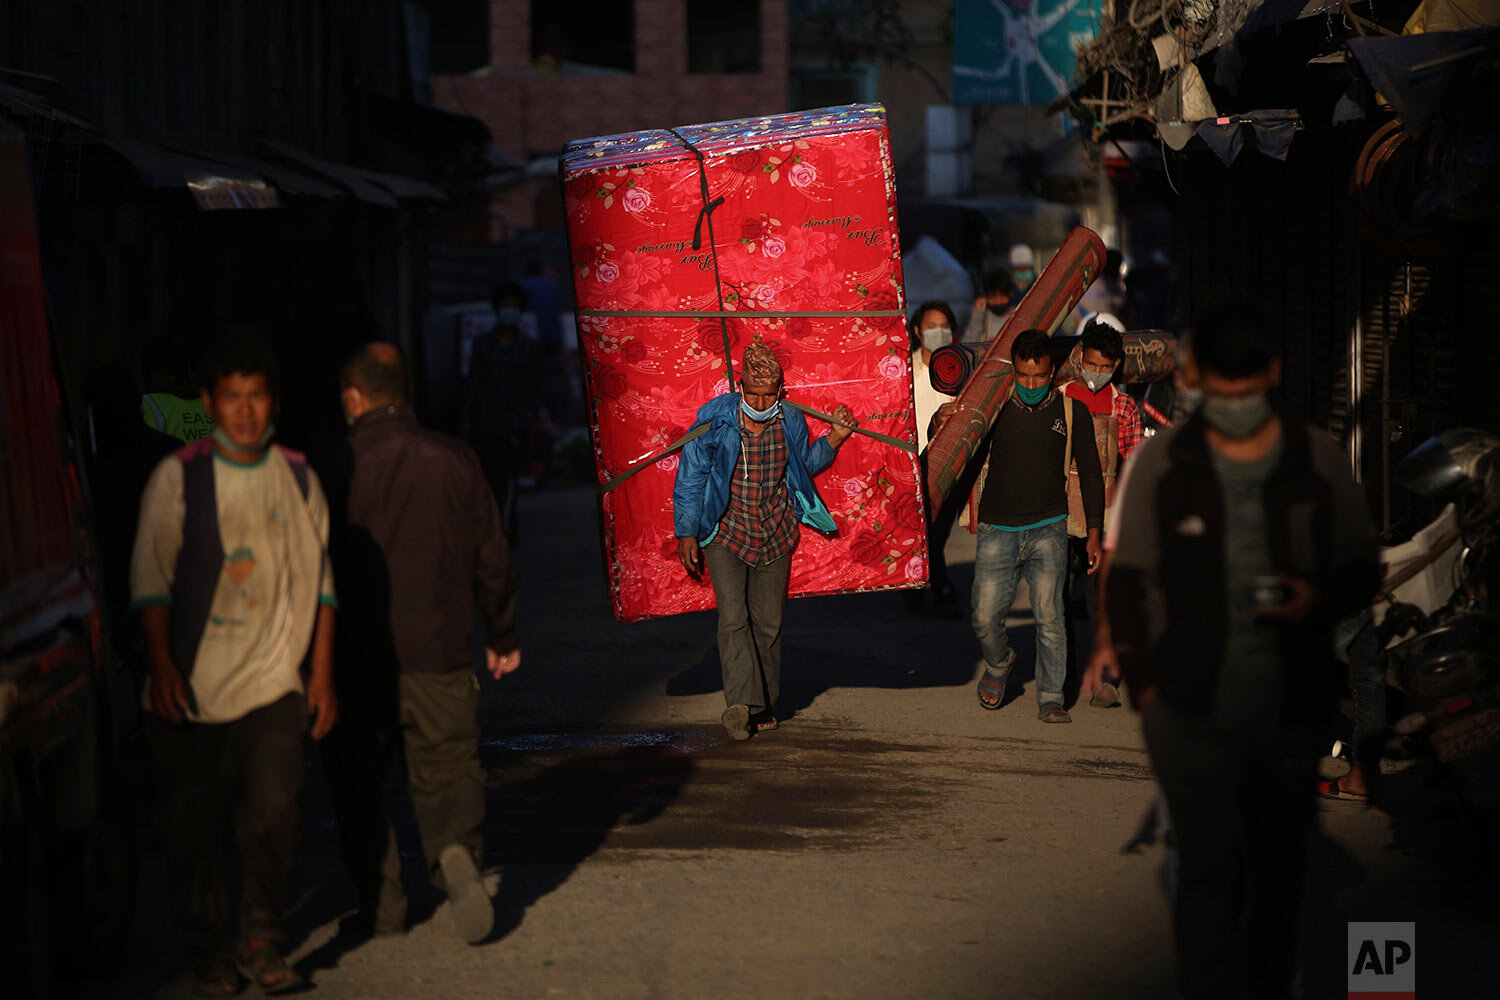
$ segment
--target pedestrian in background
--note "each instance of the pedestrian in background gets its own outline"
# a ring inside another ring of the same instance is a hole
[[[673,497],[674,528],[680,562],[695,579],[707,567],[714,590],[718,615],[717,637],[726,705],[720,721],[733,740],[747,739],[756,731],[777,729],[775,712],[780,693],[782,619],[787,595],[792,555],[800,536],[799,522],[829,533],[838,528],[814,487],[813,478],[833,462],[836,450],[860,423],[846,405],[832,411],[840,423],[814,442],[801,411],[782,406],[783,374],[779,360],[758,337],[743,350],[740,392],[729,392],[712,399],[698,411],[695,426],[707,423],[711,430],[686,444],[676,474]]]
[[[997,337],[1012,307],[1015,296],[1011,273],[1008,268],[993,268],[985,272],[983,279],[983,294],[977,298],[962,338],[963,343],[977,344],[987,343]]]
[[[404,930],[407,906],[394,831],[383,811],[382,790],[398,736],[404,745],[408,785],[431,881],[448,894],[456,933],[469,944],[483,941],[493,929],[494,908],[479,876],[484,814],[484,775],[478,756],[478,685],[469,644],[477,616],[486,626],[486,669],[497,679],[517,669],[521,658],[515,627],[516,584],[497,504],[475,453],[459,440],[422,428],[406,403],[408,377],[404,358],[394,345],[374,342],[358,350],[343,367],[341,383],[352,461],[343,541],[337,552],[345,579],[348,626],[341,635],[339,680],[351,708],[365,708],[325,750],[346,864],[358,892],[360,912],[349,929],[362,933],[394,933]]]
[[[1136,401],[1114,383],[1124,357],[1122,326],[1112,315],[1103,314],[1086,322],[1079,333],[1079,374],[1066,385],[1065,395],[1084,404],[1090,414],[1104,482],[1105,524],[1110,522],[1118,479],[1127,459],[1145,439],[1142,419]],[[1089,564],[1086,549],[1087,530],[1077,468],[1069,472],[1068,490],[1069,510],[1068,530],[1070,549],[1070,599],[1082,586],[1088,622],[1099,622],[1099,591],[1103,575],[1081,572]],[[1118,693],[1100,687],[1090,699],[1094,707],[1114,707],[1119,704]],[[1105,548],[1109,546],[1107,531],[1102,541]]]
[[[500,510],[501,521],[512,548],[518,547],[518,478],[529,463],[531,444],[538,428],[540,399],[544,371],[537,343],[521,334],[520,325],[528,299],[521,285],[509,281],[498,284],[491,299],[495,314],[494,328],[478,337],[473,344],[465,406],[464,429],[478,455]]]
[[[283,993],[302,981],[279,953],[296,841],[305,731],[322,740],[338,718],[332,668],[335,599],[327,550],[329,511],[317,478],[299,454],[271,445],[279,368],[262,338],[242,331],[212,346],[205,370],[204,412],[215,421],[211,437],[180,450],[158,464],[145,489],[131,567],[132,604],[140,609],[150,672],[145,696],[173,916],[194,967],[197,996],[232,996],[240,990],[237,967],[265,993]],[[223,837],[233,823],[243,872],[238,946],[235,942],[224,875]],[[309,675],[304,682],[300,667],[311,650]]]
[[[953,342],[956,320],[950,307],[942,301],[928,301],[914,311],[908,323],[913,374],[915,414],[922,475],[926,479],[928,432],[939,407],[954,398],[932,387],[929,364],[933,351]],[[928,510],[926,520],[930,577],[934,613],[940,617],[955,619],[963,616],[957,593],[951,582],[944,554],[944,548],[962,501],[959,491],[954,491],[956,499],[950,498],[938,512]],[[923,591],[907,591],[910,610],[925,611]]]
[[[1035,253],[1030,245],[1023,243],[1016,243],[1011,246],[1008,252],[1009,271],[1013,287],[1013,296],[1017,301],[1027,292],[1036,278],[1035,261]]]
[[[1142,712],[1147,746],[1170,810],[1181,867],[1174,917],[1181,994],[1187,998],[1294,996],[1307,836],[1315,820],[1315,768],[1323,742],[1321,724],[1335,706],[1341,678],[1331,659],[1333,621],[1367,604],[1378,583],[1378,566],[1366,504],[1334,439],[1271,402],[1270,394],[1280,382],[1281,360],[1251,304],[1239,303],[1204,313],[1192,336],[1205,399],[1196,415],[1149,441],[1133,458],[1106,600],[1114,646],[1133,704]]]

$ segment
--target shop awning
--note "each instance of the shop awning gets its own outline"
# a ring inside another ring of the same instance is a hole
[[[280,204],[276,190],[268,180],[257,173],[228,164],[204,159],[135,140],[111,139],[104,143],[131,164],[142,183],[148,187],[164,189],[186,188],[199,208],[206,210],[262,209],[278,208]]]
[[[313,197],[334,200],[348,198],[348,193],[340,187],[304,172],[279,164],[233,152],[214,150],[201,153],[204,158],[225,164],[266,177],[283,195]]]
[[[31,92],[0,82],[0,106],[22,117],[39,118],[72,127],[81,131],[92,131],[92,127],[88,122],[60,110],[38,95]]]
[[[426,181],[408,176],[358,168],[350,168],[388,191],[401,201],[421,201],[443,203],[448,201],[447,194],[440,188]]]
[[[359,201],[384,208],[399,208],[397,199],[387,189],[364,176],[357,168],[327,160],[294,146],[275,140],[262,138],[261,143],[271,152],[343,187]]]

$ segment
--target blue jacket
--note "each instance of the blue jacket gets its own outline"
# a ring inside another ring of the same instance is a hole
[[[677,470],[673,496],[674,536],[693,537],[705,544],[715,533],[729,503],[730,483],[740,454],[740,433],[738,421],[740,393],[727,393],[711,400],[698,411],[695,425],[709,423],[712,429],[685,445]],[[803,413],[790,407],[781,406],[780,417],[788,447],[786,480],[789,498],[800,522],[824,532],[834,532],[838,528],[813,485],[812,477],[830,466],[836,453],[824,436],[809,446],[809,430]]]

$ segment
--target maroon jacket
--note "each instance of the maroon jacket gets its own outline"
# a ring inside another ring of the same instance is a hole
[[[347,499],[347,521],[334,554],[344,620],[364,636],[359,643],[370,655],[393,654],[401,672],[440,672],[472,666],[470,639],[477,609],[488,630],[487,646],[502,654],[518,648],[515,626],[516,584],[496,502],[474,451],[454,438],[423,428],[408,408],[393,405],[368,412],[355,422],[348,437],[352,460]]]

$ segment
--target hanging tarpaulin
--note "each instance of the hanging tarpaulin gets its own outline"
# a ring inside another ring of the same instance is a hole
[[[1077,47],[1095,38],[1101,22],[1104,0],[957,0],[955,15],[954,68],[954,97],[955,103],[1047,105],[1066,93],[1075,68]]]

